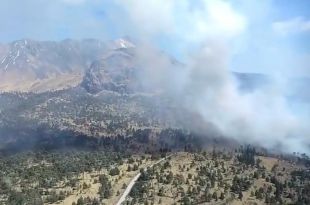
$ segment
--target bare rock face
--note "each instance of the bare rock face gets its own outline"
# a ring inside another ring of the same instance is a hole
[[[161,63],[158,64],[153,62],[154,60],[153,55],[161,59],[165,59],[164,68],[161,69],[170,69],[173,67],[179,67],[181,64],[166,54],[153,48],[148,48],[144,50],[144,45],[136,44],[126,38],[114,41],[110,48],[102,57],[91,64],[90,68],[86,70],[81,86],[88,92],[92,94],[96,94],[102,91],[108,91],[115,92],[119,94],[128,94],[139,93],[150,94],[155,93],[161,90],[161,86],[156,83],[153,84],[151,79],[154,71]],[[145,53],[149,53],[148,54],[144,56]]]
[[[98,93],[104,90],[109,91],[120,93],[131,93],[138,90],[137,68],[137,64],[135,56],[135,51],[136,45],[127,38],[122,38],[112,42],[109,46],[110,49],[99,59],[95,61],[91,64],[90,68],[86,70],[81,86],[86,89],[87,92],[94,94]]]
[[[137,77],[137,65],[135,65],[135,61],[134,56],[127,48],[120,48],[122,49],[117,49],[110,52],[104,57],[99,60],[95,61],[85,73],[81,86],[85,88],[88,92],[94,94],[99,92],[103,90],[111,91],[121,93],[130,93],[134,91],[138,82]]]

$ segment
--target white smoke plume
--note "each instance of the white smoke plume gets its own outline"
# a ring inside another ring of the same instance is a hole
[[[255,91],[246,93],[242,92],[238,89],[238,84],[232,75],[232,72],[228,69],[229,53],[228,48],[216,40],[208,43],[191,56],[186,65],[180,64],[171,67],[171,60],[166,56],[145,47],[138,49],[137,54],[142,69],[141,80],[147,86],[164,90],[165,94],[176,99],[175,101],[179,102],[181,107],[202,117],[206,126],[210,123],[215,126],[221,135],[232,138],[242,143],[252,143],[260,145],[267,148],[280,150],[291,153],[295,151],[304,152],[308,152],[308,137],[307,119],[297,114],[290,109],[288,105],[287,99],[281,89],[278,88],[276,82]],[[191,122],[188,120],[187,124],[191,127]]]
[[[248,24],[247,19],[242,15],[235,11],[228,1],[213,1],[203,0],[193,9],[188,1],[165,0],[143,1],[131,0],[117,2],[127,11],[138,32],[148,40],[155,36],[162,35],[170,35],[188,45],[187,56],[184,65],[171,66],[171,60],[159,52],[155,52],[148,46],[141,47],[138,51],[139,61],[144,70],[141,75],[141,80],[147,86],[160,88],[178,100],[184,108],[200,115],[206,124],[210,123],[214,125],[222,135],[235,139],[243,143],[254,143],[269,148],[275,148],[287,152],[297,151],[302,152],[309,152],[309,132],[307,118],[298,115],[290,109],[284,91],[287,90],[275,81],[262,89],[247,93],[239,92],[238,84],[233,77],[229,66],[233,57],[232,53],[236,51],[235,39],[241,37]]]
[[[150,89],[155,88],[163,90],[185,109],[200,116],[206,126],[211,123],[219,130],[222,135],[247,143],[257,143],[269,148],[275,147],[288,152],[296,151],[309,153],[310,135],[310,105],[304,103],[291,105],[287,98],[291,86],[289,78],[294,74],[299,74],[310,77],[310,53],[297,53],[293,48],[290,35],[303,32],[309,32],[309,18],[298,15],[290,19],[281,19],[275,18],[269,13],[276,13],[273,9],[273,0],[260,1],[248,0],[114,0],[107,1],[95,0],[29,0],[25,1],[15,0],[5,0],[0,7],[0,22],[2,30],[0,37],[6,41],[19,39],[21,35],[40,40],[49,40],[62,38],[66,36],[72,38],[95,38],[106,39],[113,35],[130,35],[142,42],[137,47],[138,62],[141,68],[140,79],[143,85]],[[275,75],[273,83],[258,90],[246,93],[239,91],[238,84],[232,74],[233,69],[250,72],[253,66],[253,72],[266,72]],[[180,55],[179,60],[183,63],[178,63],[153,47],[164,47]],[[238,69],[232,65],[239,65]]]

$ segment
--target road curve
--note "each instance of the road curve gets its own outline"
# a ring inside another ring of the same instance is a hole
[[[116,204],[117,205],[121,205],[126,199],[126,198],[132,189],[136,182],[139,178],[141,174],[140,171],[130,182],[129,184],[120,198]],[[161,159],[155,163],[149,166],[150,168],[153,167],[153,166],[158,164],[172,156],[173,155],[170,155],[166,157]],[[147,169],[146,167],[145,169]]]

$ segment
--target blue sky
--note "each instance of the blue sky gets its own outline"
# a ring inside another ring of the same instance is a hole
[[[184,62],[186,55],[202,44],[215,38],[227,42],[230,48],[231,56],[230,69],[239,71],[271,73],[284,73],[309,76],[310,64],[310,0],[263,0],[259,1],[249,0],[234,0],[230,1],[210,0],[185,1],[173,0],[58,0],[29,0],[25,1],[15,0],[2,0],[0,10],[0,42],[7,42],[23,38],[28,38],[40,40],[61,40],[67,38],[96,38],[104,40],[113,39],[128,35],[139,40],[149,41]]]

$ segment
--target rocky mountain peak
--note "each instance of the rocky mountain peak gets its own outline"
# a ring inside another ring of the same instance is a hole
[[[133,91],[134,84],[138,81],[135,80],[136,67],[133,55],[125,50],[120,49],[116,49],[111,51],[107,53],[100,59],[95,61],[91,64],[90,68],[86,70],[81,86],[85,88],[89,93],[95,94],[103,90],[105,90],[122,93],[128,93]]]
[[[128,48],[132,48],[136,47],[135,43],[131,42],[133,41],[128,37],[123,37],[125,38],[120,38],[114,41],[114,47],[115,45],[114,49]]]

